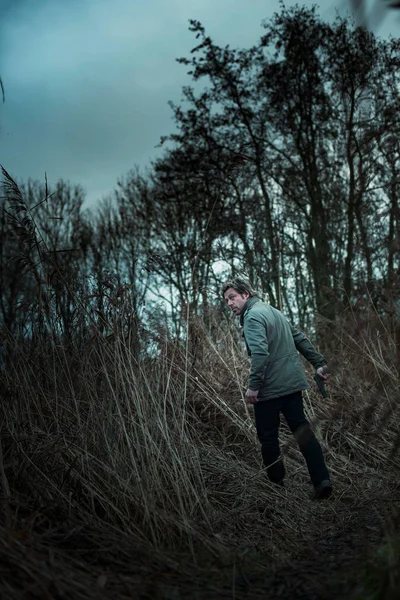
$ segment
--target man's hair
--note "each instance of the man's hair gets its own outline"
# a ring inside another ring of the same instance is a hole
[[[246,279],[240,277],[236,277],[231,279],[224,282],[222,286],[222,295],[224,295],[228,288],[232,288],[240,294],[249,293],[249,297],[259,296],[256,290],[254,290],[250,282]]]

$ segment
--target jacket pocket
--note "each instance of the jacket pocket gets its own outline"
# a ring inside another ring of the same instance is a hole
[[[307,382],[302,364],[296,351],[295,353],[288,353],[268,363],[262,389],[262,396],[275,397],[286,395],[307,387]]]

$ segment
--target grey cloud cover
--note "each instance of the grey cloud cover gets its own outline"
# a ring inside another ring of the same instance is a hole
[[[196,40],[188,30],[188,18],[195,18],[200,20],[217,43],[235,46],[248,46],[256,42],[262,32],[261,21],[280,8],[277,0],[65,0],[0,0],[0,71],[6,90],[6,103],[0,107],[0,163],[14,176],[21,179],[33,178],[43,180],[45,170],[51,184],[61,177],[83,185],[88,194],[88,202],[94,203],[113,189],[118,178],[136,164],[145,167],[156,154],[160,136],[171,132],[173,128],[168,100],[179,101],[182,86],[191,83],[185,68],[174,61],[176,57],[188,55]],[[321,2],[320,14],[325,18],[333,18],[336,3],[326,0]],[[379,34],[387,34],[390,25],[386,21]],[[393,33],[400,30],[398,22],[393,24]],[[297,3],[289,0],[287,6]],[[337,5],[343,10],[344,2]]]

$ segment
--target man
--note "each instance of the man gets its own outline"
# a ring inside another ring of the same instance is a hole
[[[237,278],[226,282],[222,289],[225,302],[234,314],[240,317],[246,347],[251,360],[248,388],[245,395],[246,402],[253,404],[258,438],[261,444],[262,456],[270,481],[282,486],[286,470],[280,455],[278,432],[279,434],[280,412],[282,412],[290,429],[295,436],[306,462],[314,488],[314,499],[326,499],[332,494],[332,486],[321,448],[304,414],[302,391],[308,387],[304,369],[299,356],[298,351],[314,366],[317,372],[325,381],[328,377],[325,357],[318,352],[304,334],[291,325],[280,311],[261,301],[247,280]]]

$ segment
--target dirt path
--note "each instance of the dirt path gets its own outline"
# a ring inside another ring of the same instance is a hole
[[[189,567],[189,561],[175,556],[165,563],[162,558],[143,554],[125,539],[120,544],[117,538],[112,539],[83,527],[67,531],[62,523],[43,524],[31,522],[31,529],[0,531],[0,598],[10,600],[41,600],[122,599],[159,600],[248,599],[326,600],[349,599],[368,555],[384,538],[384,524],[388,522],[394,505],[400,502],[400,489],[382,496],[377,491],[373,494],[350,499],[343,496],[323,505],[310,504],[309,528],[299,532],[296,541],[296,552],[290,551],[285,560],[278,562],[270,559],[266,549],[260,549],[236,560],[234,566],[229,564],[208,569]],[[270,511],[265,522],[265,533],[275,525]],[[289,543],[293,549],[293,538]]]

